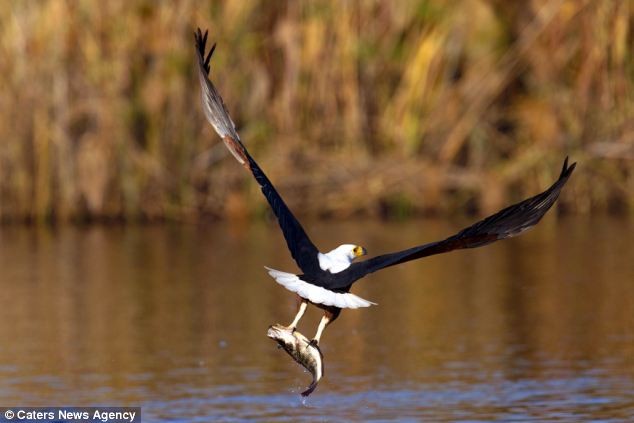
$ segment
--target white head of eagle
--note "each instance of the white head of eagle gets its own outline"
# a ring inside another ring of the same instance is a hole
[[[318,253],[319,264],[322,270],[331,272],[332,273],[337,273],[347,269],[356,258],[368,254],[365,248],[357,245],[349,244],[344,244],[327,253]]]

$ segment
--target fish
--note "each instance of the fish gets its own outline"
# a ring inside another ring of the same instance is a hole
[[[284,349],[293,359],[311,373],[313,380],[306,390],[300,393],[305,398],[314,391],[324,374],[324,364],[323,355],[318,346],[311,344],[308,338],[296,330],[292,330],[280,324],[276,324],[269,327],[266,335],[277,342],[279,347]]]

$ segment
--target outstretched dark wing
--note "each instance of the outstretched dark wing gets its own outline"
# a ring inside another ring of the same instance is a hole
[[[294,216],[265,174],[248,152],[242,143],[221,97],[208,77],[210,70],[210,61],[215,45],[206,54],[207,30],[203,35],[199,28],[195,34],[196,49],[198,60],[199,79],[201,87],[203,109],[206,117],[236,159],[251,171],[278,220],[281,229],[293,258],[304,273],[316,274],[321,271],[318,261],[318,250],[309,238],[299,222]]]
[[[382,255],[351,265],[348,269],[336,275],[331,280],[328,287],[332,289],[343,288],[362,277],[368,274],[384,268],[417,259],[458,249],[471,248],[483,246],[499,240],[515,236],[536,225],[555,202],[575,167],[576,163],[568,166],[568,158],[565,159],[560,176],[557,181],[545,191],[535,196],[508,207],[462,230],[456,234],[444,240],[430,243],[398,252]]]

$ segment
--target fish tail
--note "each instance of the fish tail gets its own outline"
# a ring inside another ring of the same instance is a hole
[[[301,392],[301,396],[304,397],[306,397],[310,395],[316,388],[318,383],[316,382],[318,381],[313,380],[313,381],[305,391]]]

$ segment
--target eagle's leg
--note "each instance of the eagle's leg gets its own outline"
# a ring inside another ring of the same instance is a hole
[[[341,309],[334,307],[329,307],[325,309],[325,313],[320,322],[315,336],[310,342],[313,346],[318,346],[321,337],[325,328],[337,319],[340,313]]]
[[[300,297],[298,296],[299,301],[297,302],[300,302],[298,309],[298,311],[293,321],[287,328],[293,332],[294,332],[300,320],[303,316],[306,310],[308,302]]]

